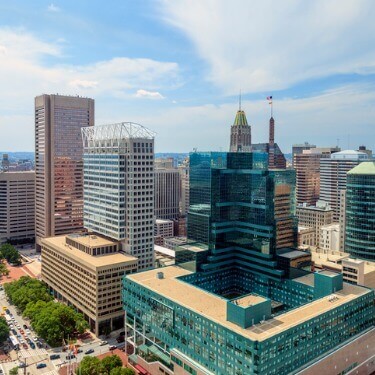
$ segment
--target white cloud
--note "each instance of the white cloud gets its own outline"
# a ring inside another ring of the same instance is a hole
[[[76,79],[74,80],[69,82],[69,85],[73,87],[74,88],[82,88],[84,89],[89,88],[93,88],[97,87],[98,83],[97,81],[92,81]]]
[[[62,10],[59,7],[52,3],[48,6],[47,10],[50,12],[59,12]]]
[[[287,88],[296,83],[314,78],[344,73],[375,73],[375,50],[374,46],[375,24],[373,20],[375,16],[375,3],[371,0],[324,0],[306,1],[286,0],[282,1],[266,0],[237,0],[233,2],[225,0],[183,0],[177,1],[161,0],[164,18],[170,23],[183,31],[191,39],[199,54],[208,64],[210,68],[208,79],[213,82],[227,94],[236,94],[241,87],[244,92],[266,91]]]
[[[140,89],[136,91],[135,97],[140,98],[157,99],[164,99],[165,97],[159,93],[160,92],[154,91],[154,92],[141,89]]]

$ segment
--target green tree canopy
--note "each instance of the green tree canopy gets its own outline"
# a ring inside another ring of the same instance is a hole
[[[83,333],[88,328],[88,324],[82,315],[77,313],[73,308],[57,302],[51,301],[49,302],[40,301],[33,303],[29,303],[23,314],[31,319],[33,327],[37,333],[47,341],[51,346],[59,345],[62,341],[62,339],[73,335],[74,332]]]
[[[0,248],[1,257],[5,259],[10,263],[18,265],[22,264],[21,256],[18,250],[13,246],[9,244],[3,244]]]
[[[80,363],[80,364],[76,371],[76,374],[83,375],[101,375],[103,372],[103,370],[101,362],[97,357],[85,356]]]
[[[18,375],[18,367],[16,367],[12,368],[9,372],[9,375]]]
[[[4,287],[5,292],[12,302],[22,313],[25,309],[28,303],[32,302],[43,301],[47,302],[53,300],[48,291],[46,284],[36,279],[32,278],[28,276],[23,276],[18,280],[5,284]]]
[[[133,369],[127,368],[118,367],[111,370],[110,375],[135,375],[135,371]]]
[[[5,318],[4,317],[0,317],[0,343],[3,343],[9,336],[9,328]]]
[[[115,355],[111,355],[104,358],[101,362],[104,370],[105,370],[105,374],[110,375],[111,371],[112,370],[118,367],[122,367],[122,362],[119,356]]]

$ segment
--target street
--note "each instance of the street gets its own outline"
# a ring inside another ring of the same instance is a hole
[[[27,367],[19,369],[19,374],[40,374],[57,375],[60,367],[69,363],[67,357],[70,353],[67,351],[63,351],[61,347],[52,349],[46,348],[43,340],[44,347],[42,349],[35,346],[34,350],[25,340],[27,337],[35,343],[37,336],[30,326],[30,322],[24,319],[17,312],[15,307],[8,302],[4,291],[0,289],[0,312],[5,312],[6,307],[14,317],[13,328],[16,330],[18,339],[25,342],[25,347],[20,344],[20,350],[11,350],[9,353],[13,361],[2,363],[0,367],[4,374],[8,374],[11,369],[21,364],[25,363]],[[70,363],[79,363],[85,355],[86,350],[92,349],[94,352],[88,355],[95,356],[105,353],[109,351],[109,345],[117,345],[116,338],[118,334],[112,334],[112,337],[105,340],[109,343],[105,345],[100,345],[100,339],[94,338],[91,342],[83,344],[79,347],[80,352],[74,358],[70,360]],[[27,335],[22,325],[26,325],[31,332]],[[35,367],[41,363],[46,364],[46,367],[38,369]],[[61,356],[57,359],[51,360],[50,356],[54,354]],[[23,335],[19,330],[24,330]],[[17,328],[17,323],[20,328]],[[14,333],[10,332],[11,336]]]

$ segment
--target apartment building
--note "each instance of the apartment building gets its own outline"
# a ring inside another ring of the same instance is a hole
[[[33,241],[35,237],[35,171],[28,171],[26,172],[4,172],[0,173],[0,243],[9,241],[16,242]]]

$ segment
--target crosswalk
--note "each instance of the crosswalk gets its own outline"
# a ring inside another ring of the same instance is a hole
[[[55,370],[51,370],[53,371],[44,372],[43,375],[58,375],[58,372]]]
[[[44,356],[48,354],[48,353],[45,349],[39,348],[35,348],[37,349],[28,349],[30,350],[25,349],[21,349],[19,352],[19,356],[23,358],[26,358],[36,356]]]

